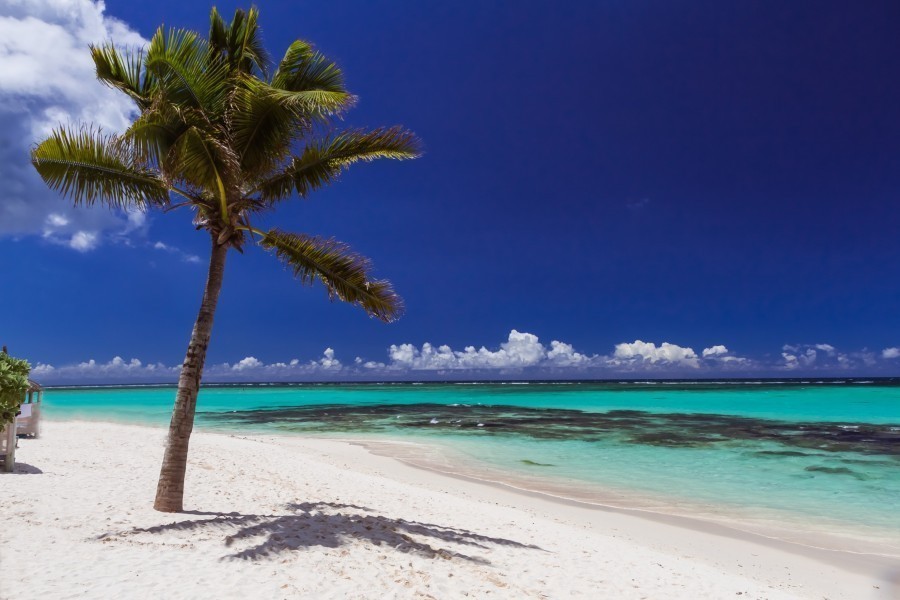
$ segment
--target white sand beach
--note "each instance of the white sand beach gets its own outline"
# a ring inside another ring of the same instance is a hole
[[[578,505],[422,470],[346,442],[290,437],[260,436],[239,437],[200,431],[192,439],[184,514],[162,514],[151,509],[165,433],[164,429],[91,422],[50,422],[39,440],[20,440],[17,474],[0,475],[0,510],[5,520],[0,536],[0,598],[573,598],[819,598],[856,600],[900,597],[900,563],[877,556],[822,551],[682,519],[671,519]]]

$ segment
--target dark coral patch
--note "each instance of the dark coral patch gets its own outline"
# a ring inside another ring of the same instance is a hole
[[[534,408],[499,405],[450,405],[423,403],[419,404],[321,405],[250,410],[225,413],[208,412],[201,415],[206,419],[222,423],[275,425],[288,430],[329,433],[382,432],[409,430],[437,433],[457,433],[466,435],[525,436],[540,440],[577,440],[587,442],[608,441],[676,448],[692,448],[713,446],[725,443],[768,442],[781,444],[786,450],[763,450],[756,454],[774,456],[801,456],[840,452],[853,452],[868,455],[881,455],[900,460],[900,426],[862,423],[805,422],[801,423],[729,415],[692,413],[657,413],[633,410],[615,410],[604,412],[591,412],[568,409]]]

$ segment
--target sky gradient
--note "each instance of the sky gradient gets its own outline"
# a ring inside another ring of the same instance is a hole
[[[426,154],[416,162],[359,164],[328,189],[282,206],[265,224],[340,239],[374,260],[376,274],[391,280],[406,301],[407,314],[388,326],[352,307],[329,303],[323,288],[299,286],[275,259],[256,249],[230,256],[208,360],[210,378],[251,379],[694,376],[900,374],[900,76],[900,4],[893,2],[568,2],[321,2],[258,2],[266,45],[277,58],[294,38],[308,40],[341,65],[359,104],[344,118],[348,126],[406,125],[423,139]],[[130,101],[95,82],[86,44],[107,39],[138,45],[162,23],[207,31],[209,6],[198,3],[67,0],[7,1],[0,9],[0,269],[0,342],[39,367],[35,375],[49,382],[174,380],[199,304],[208,252],[206,236],[195,231],[186,212],[121,215],[102,209],[79,209],[45,188],[28,162],[28,148],[58,122],[91,120],[115,132],[132,118]],[[221,2],[217,8],[227,16],[241,3]]]

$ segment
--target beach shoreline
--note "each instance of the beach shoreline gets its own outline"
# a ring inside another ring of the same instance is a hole
[[[551,476],[542,473],[534,477],[527,477],[460,452],[445,440],[419,436],[400,438],[389,435],[344,434],[315,432],[311,433],[254,427],[242,428],[238,424],[214,425],[202,422],[195,424],[195,430],[214,434],[272,438],[288,440],[304,439],[342,442],[361,446],[369,452],[399,461],[413,468],[428,470],[444,476],[543,498],[553,502],[642,516],[652,520],[680,523],[685,527],[708,528],[726,536],[758,536],[789,547],[807,548],[812,552],[819,552],[826,561],[830,556],[857,555],[871,556],[873,560],[900,561],[900,538],[895,534],[874,536],[858,529],[857,525],[788,511],[775,511],[723,503],[712,504],[686,498],[684,494],[660,494],[626,487]],[[56,422],[94,422],[159,429],[162,424],[120,419],[104,419],[69,417]]]
[[[20,475],[8,475],[0,485],[0,508],[14,523],[0,539],[0,563],[17,566],[0,584],[0,597],[62,597],[77,589],[89,597],[103,597],[110,589],[131,593],[159,590],[179,572],[188,569],[170,597],[195,597],[200,583],[217,589],[221,598],[246,593],[259,597],[482,597],[585,597],[682,598],[741,596],[753,598],[895,598],[900,562],[892,558],[815,549],[674,515],[642,514],[627,509],[592,506],[440,472],[380,454],[356,442],[286,435],[239,435],[201,430],[194,433],[188,475],[185,514],[160,514],[150,508],[165,430],[157,427],[91,422],[48,422],[42,439],[20,441]],[[314,580],[307,577],[311,569],[324,575]]]
[[[416,442],[378,439],[326,438],[362,446],[370,452],[398,460],[412,467],[434,472],[444,476],[511,491],[515,493],[543,498],[550,501],[590,509],[628,514],[656,521],[706,530],[719,535],[752,539],[759,537],[787,547],[797,547],[820,553],[823,557],[847,555],[870,556],[873,560],[900,561],[900,548],[894,543],[894,538],[873,539],[857,534],[846,524],[836,524],[832,530],[824,521],[801,520],[795,515],[768,515],[769,521],[777,521],[779,516],[794,517],[790,524],[782,521],[775,525],[761,526],[759,509],[754,510],[735,507],[713,506],[699,502],[687,503],[681,497],[676,500],[625,488],[607,489],[598,492],[597,485],[582,481],[542,478],[525,478],[499,469],[467,464],[462,456],[453,457],[449,462],[437,462],[402,450],[403,446],[438,447],[445,451],[442,444],[434,444],[424,440]]]

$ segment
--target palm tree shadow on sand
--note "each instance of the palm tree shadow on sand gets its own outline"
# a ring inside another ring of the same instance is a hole
[[[97,539],[106,541],[137,536],[177,532],[196,534],[224,534],[224,545],[229,548],[250,543],[247,547],[222,557],[226,559],[258,560],[272,558],[282,553],[313,547],[337,548],[355,541],[390,547],[399,552],[416,554],[429,558],[460,559],[479,564],[491,564],[488,560],[439,546],[454,545],[487,550],[492,546],[503,546],[544,551],[540,547],[502,538],[492,537],[461,529],[377,515],[371,508],[349,504],[321,502],[287,504],[288,514],[254,514],[203,512],[189,512],[189,514],[211,517],[206,519],[193,519],[145,528],[135,528],[122,532],[101,534]]]

